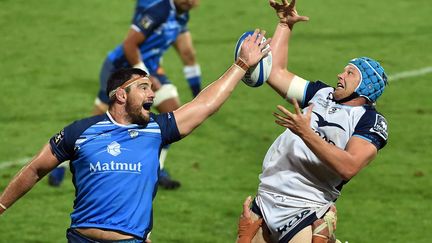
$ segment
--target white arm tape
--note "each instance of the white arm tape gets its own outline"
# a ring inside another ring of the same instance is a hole
[[[307,81],[304,79],[300,77],[296,76],[295,75],[291,82],[286,95],[285,99],[289,101],[290,99],[295,98],[297,101],[301,103],[304,100],[305,90],[307,86]]]

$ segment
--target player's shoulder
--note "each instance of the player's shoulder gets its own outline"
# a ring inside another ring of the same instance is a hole
[[[76,120],[67,126],[65,129],[76,131],[83,131],[95,124],[102,122],[112,123],[106,114],[101,114],[103,115],[98,115]]]
[[[375,133],[382,137],[385,140],[389,139],[388,138],[388,124],[387,120],[383,114],[377,111],[375,107],[370,105],[368,105],[361,107],[364,109],[364,113],[362,114],[360,119],[358,123],[358,125],[368,127],[370,131]]]
[[[190,18],[189,12],[184,12],[186,13],[178,14],[176,15],[176,19],[180,25],[186,25],[188,22]]]
[[[144,9],[153,9],[158,10],[159,13],[163,12],[168,13],[172,10],[176,8],[171,0],[138,0],[137,3],[137,8]]]
[[[326,96],[324,97],[330,96],[330,94],[334,92],[334,88],[327,84],[319,80],[315,80],[317,81],[309,81],[307,84],[306,90],[306,94],[307,98],[311,99],[314,96]]]

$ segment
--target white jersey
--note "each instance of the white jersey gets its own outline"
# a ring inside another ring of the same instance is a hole
[[[257,194],[270,193],[286,199],[282,200],[295,207],[313,207],[319,205],[323,206],[337,199],[345,181],[327,165],[320,161],[299,137],[287,129],[274,142],[269,149],[263,161],[263,171],[259,178],[260,182]],[[336,103],[332,98],[333,88],[319,81],[317,82],[305,82],[304,94],[301,100],[301,108],[314,104],[311,119],[311,128],[324,140],[344,150],[351,136],[358,136],[370,142],[380,149],[387,143],[387,123],[384,117],[375,110],[373,106],[368,105],[360,106],[347,106]],[[266,206],[271,209],[271,204]]]

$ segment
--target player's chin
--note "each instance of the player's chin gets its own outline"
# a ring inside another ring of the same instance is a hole
[[[342,100],[344,97],[345,99],[343,92],[340,91],[342,90],[336,90],[333,94],[333,99],[337,101],[340,100]]]

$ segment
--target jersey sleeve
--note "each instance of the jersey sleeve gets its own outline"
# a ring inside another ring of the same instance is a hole
[[[308,82],[307,85],[304,96],[303,100],[301,103],[301,108],[304,108],[317,92],[321,89],[330,87],[330,86],[320,81],[316,81],[314,82]]]
[[[385,118],[380,114],[378,112],[369,110],[363,115],[357,124],[354,131],[353,136],[360,137],[370,142],[376,146],[378,150],[382,148],[387,144],[388,136],[388,131],[387,122]]]
[[[168,112],[170,113],[162,113],[153,117],[155,121],[159,126],[161,131],[162,141],[163,145],[165,145],[173,143],[181,139],[181,136],[179,131],[177,125],[173,112]]]
[[[60,162],[61,162],[72,159],[74,155],[74,152],[75,142],[79,136],[80,135],[77,136],[74,131],[74,127],[75,123],[72,123],[72,124],[68,126],[63,129],[58,133],[51,138],[49,142],[51,146],[52,151]]]
[[[189,31],[187,25],[188,22],[190,17],[189,16],[189,12],[186,12],[186,13],[179,15],[176,17],[178,24],[179,22],[180,28],[180,33],[183,33]]]
[[[146,8],[142,7],[138,7],[135,12],[132,22],[132,25],[134,29],[143,33],[147,37],[151,35],[155,29],[165,23],[169,16],[171,8],[169,1],[159,1],[154,3]]]
[[[71,124],[67,126],[58,133],[52,137],[49,141],[52,151],[60,162],[73,159],[75,155],[75,146],[76,142],[87,128],[101,120],[106,118],[105,114],[96,116],[76,121]]]

